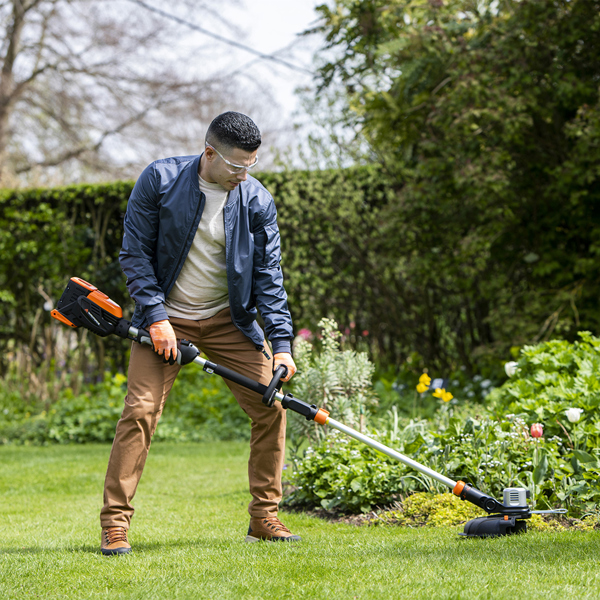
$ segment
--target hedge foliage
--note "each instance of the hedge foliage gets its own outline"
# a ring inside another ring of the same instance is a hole
[[[597,298],[600,294],[600,277],[596,277],[596,242],[600,225],[595,204],[588,200],[577,205],[553,203],[551,209],[552,231],[560,229],[560,235],[577,243],[560,244],[550,235],[552,264],[565,265],[558,289],[551,290],[538,270],[543,269],[548,223],[541,205],[538,211],[540,218],[523,222],[528,238],[538,238],[535,248],[542,258],[533,266],[522,260],[522,247],[514,245],[487,255],[485,269],[465,270],[463,252],[427,244],[397,245],[397,232],[389,227],[390,218],[402,221],[404,212],[397,185],[375,165],[342,170],[302,171],[260,174],[259,178],[276,198],[282,237],[283,265],[295,326],[314,330],[322,316],[333,317],[359,349],[370,349],[379,363],[397,364],[409,356],[422,356],[425,365],[446,367],[465,364],[469,372],[477,370],[477,357],[489,351],[505,358],[508,347],[531,342],[532,331],[559,312],[553,333],[570,337],[575,317],[579,328],[595,331],[600,320]],[[94,283],[129,312],[132,308],[118,260],[122,234],[122,220],[132,185],[130,182],[0,192],[0,361],[4,372],[9,361],[20,360],[26,371],[54,357],[58,369],[62,364],[85,371],[91,359],[88,353],[73,354],[71,346],[63,342],[63,355],[57,356],[56,327],[44,306],[57,301],[69,277],[78,275]],[[95,368],[125,367],[122,341],[89,336],[87,344],[95,350]],[[520,223],[513,218],[505,223],[505,234],[515,238]],[[484,337],[464,334],[469,324],[486,329]],[[444,269],[435,274],[436,259]],[[437,223],[428,225],[433,235]]]

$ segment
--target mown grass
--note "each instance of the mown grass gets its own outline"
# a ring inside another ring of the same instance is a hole
[[[136,500],[137,511],[130,534],[135,553],[124,557],[103,557],[99,552],[99,510],[109,446],[0,447],[0,598],[24,598],[255,599],[263,598],[354,599],[499,599],[503,598],[594,599],[600,598],[599,532],[531,532],[523,536],[482,540],[462,540],[453,529],[408,529],[334,524],[299,514],[286,514],[282,520],[305,539],[299,544],[248,544],[243,541],[248,519],[246,481],[247,443],[219,443],[207,445],[180,445],[158,444],[152,448]]]

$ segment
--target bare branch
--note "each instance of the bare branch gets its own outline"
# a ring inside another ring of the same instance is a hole
[[[134,123],[141,121],[150,111],[158,109],[162,106],[164,101],[160,100],[147,106],[136,114],[123,121],[117,126],[103,132],[95,143],[91,144],[84,144],[63,153],[50,160],[41,161],[28,165],[17,170],[17,173],[25,173],[35,167],[49,167],[56,166],[69,160],[77,157],[86,152],[97,152],[108,137],[115,135],[120,133]],[[62,119],[57,115],[52,115],[58,122]],[[67,124],[63,122],[63,126],[67,129]]]
[[[99,172],[105,178],[107,168],[114,172],[138,161],[135,171],[151,156],[168,152],[195,151],[200,132],[218,112],[228,109],[250,110],[249,89],[259,89],[260,83],[252,80],[240,81],[244,71],[239,65],[213,76],[203,76],[200,64],[212,65],[215,56],[195,55],[193,61],[182,68],[181,56],[173,50],[179,38],[192,35],[179,21],[168,20],[127,0],[0,0],[2,22],[9,25],[0,31],[0,186],[4,175],[24,174],[23,183],[43,173],[69,173],[69,180]],[[212,14],[220,12],[205,0],[171,0],[169,11],[186,17],[190,23],[199,22],[216,32],[220,24]],[[195,38],[192,46],[197,54],[198,48]],[[234,76],[240,85],[232,85]],[[265,114],[271,109],[260,107]]]

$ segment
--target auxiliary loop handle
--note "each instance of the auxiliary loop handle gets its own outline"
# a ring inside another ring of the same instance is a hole
[[[279,365],[274,372],[273,378],[269,384],[262,398],[262,403],[271,408],[274,405],[276,393],[281,389],[283,382],[280,380],[287,375],[288,371],[287,367],[284,365]]]

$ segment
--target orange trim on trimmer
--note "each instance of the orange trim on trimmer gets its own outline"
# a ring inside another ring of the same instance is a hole
[[[51,316],[56,319],[69,326],[73,328],[74,328],[78,327],[75,325],[65,317],[58,311],[54,308],[51,312]]]
[[[122,318],[123,316],[122,310],[120,306],[113,301],[105,294],[97,289],[91,293],[87,296],[89,300],[100,307],[118,318]]]
[[[321,408],[319,408],[314,418],[314,421],[322,425],[326,425],[329,417],[329,412]]]
[[[461,494],[465,486],[465,482],[459,481],[458,481],[453,489],[453,494],[460,497]]]
[[[92,292],[98,289],[97,287],[90,283],[78,277],[71,277],[71,280],[79,285]]]

